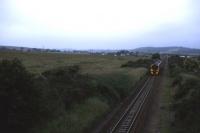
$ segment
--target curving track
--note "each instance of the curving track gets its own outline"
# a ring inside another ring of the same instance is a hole
[[[144,108],[146,103],[148,100],[150,94],[152,90],[152,86],[155,79],[155,77],[149,77],[144,84],[138,93],[132,101],[128,107],[120,118],[117,122],[113,127],[110,132],[111,133],[125,133],[136,132],[137,130],[137,128],[141,120],[140,117],[142,115],[143,109]]]

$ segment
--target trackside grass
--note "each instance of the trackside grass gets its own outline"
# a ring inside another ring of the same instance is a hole
[[[161,116],[160,120],[161,118],[160,132],[163,133],[170,133],[172,132],[171,127],[172,112],[170,108],[171,108],[172,99],[171,88],[172,90],[171,83],[171,79],[167,76],[165,76],[164,79],[165,81],[163,87],[164,87],[163,89],[161,103]]]

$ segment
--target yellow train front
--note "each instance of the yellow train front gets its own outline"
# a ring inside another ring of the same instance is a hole
[[[159,60],[155,62],[156,63],[151,64],[150,69],[150,75],[154,76],[158,76],[160,73],[160,67],[161,61]]]

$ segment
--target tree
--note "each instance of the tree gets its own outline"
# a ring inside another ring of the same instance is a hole
[[[156,54],[152,54],[152,59],[160,59],[160,54],[158,53],[154,53]]]

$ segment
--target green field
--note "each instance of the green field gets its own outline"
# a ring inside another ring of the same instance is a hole
[[[37,53],[19,52],[0,52],[0,59],[8,59],[19,58],[27,68],[27,69],[31,71],[31,72],[38,73],[42,72],[46,70],[61,66],[70,65],[75,65],[73,64],[80,65],[83,73],[90,73],[94,74],[99,73],[106,73],[114,71],[119,70],[121,65],[122,64],[130,60],[134,61],[142,57],[138,57],[129,56],[121,57],[107,56],[97,55],[82,55],[54,53]]]

